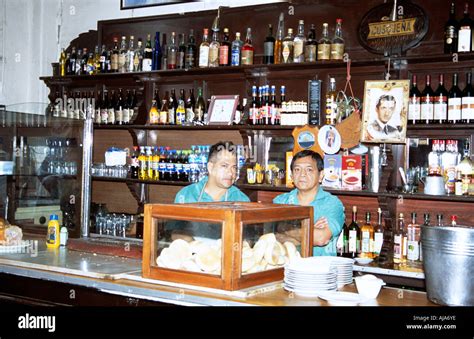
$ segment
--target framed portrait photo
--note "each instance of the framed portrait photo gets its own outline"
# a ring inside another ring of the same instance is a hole
[[[212,96],[208,111],[208,115],[207,122],[210,125],[232,125],[236,111],[239,101],[239,95],[219,95],[217,96]]]
[[[174,0],[120,0],[120,9],[123,10],[146,7],[156,6],[167,5],[184,3],[189,2],[197,2],[198,0],[195,1],[191,0],[186,1]]]
[[[361,134],[361,141],[371,143],[405,143],[407,124],[407,117],[409,98],[409,92],[410,80],[392,80],[390,81],[365,81],[364,94],[364,99]]]

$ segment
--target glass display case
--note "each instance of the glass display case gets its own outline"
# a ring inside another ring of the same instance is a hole
[[[6,219],[12,224],[20,226],[24,231],[35,233],[45,233],[50,214],[58,214],[60,224],[68,228],[71,236],[78,236],[80,232],[82,155],[83,121],[55,118],[46,115],[22,113],[8,109],[0,111],[0,216]]]
[[[143,277],[229,290],[235,290],[283,279],[283,267],[294,258],[311,256],[313,225],[311,221],[313,211],[310,207],[253,203],[201,203],[197,204],[145,204],[145,220],[143,258]]]

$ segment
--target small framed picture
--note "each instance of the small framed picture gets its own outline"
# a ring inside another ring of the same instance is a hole
[[[209,125],[230,125],[233,123],[235,114],[239,101],[239,95],[220,95],[218,96],[212,96],[208,111],[208,117],[207,121]]]
[[[410,80],[395,80],[391,81],[365,81],[363,117],[362,119],[361,142],[378,143],[405,143],[407,123],[407,116],[409,97],[409,92]]]

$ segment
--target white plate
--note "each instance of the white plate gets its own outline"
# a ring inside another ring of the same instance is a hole
[[[358,264],[365,265],[370,263],[374,260],[370,258],[355,258],[355,259]]]
[[[332,291],[325,292],[318,293],[318,297],[329,302],[331,305],[342,306],[352,306],[369,301],[369,299],[360,295],[357,293],[350,292]]]
[[[31,243],[32,242],[23,240],[20,244],[14,245],[0,245],[0,253],[15,253],[15,252],[25,248],[27,248],[31,246]]]
[[[309,297],[317,297],[322,293],[336,290],[336,286],[335,286],[329,290],[320,290],[304,291],[299,289],[295,289],[288,286],[284,285],[284,289],[290,292],[294,292],[296,294],[300,296]]]

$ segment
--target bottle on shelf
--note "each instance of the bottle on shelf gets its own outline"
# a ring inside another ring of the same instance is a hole
[[[168,100],[168,115],[167,120],[168,124],[175,125],[176,123],[175,116],[176,118],[176,110],[178,106],[178,104],[176,96],[175,89],[171,89],[171,94]]]
[[[121,73],[125,73],[127,70],[126,59],[127,53],[127,49],[126,36],[122,36],[120,47],[120,51],[118,60],[119,66],[119,72]]]
[[[346,250],[345,249],[345,245],[347,241],[345,236],[345,232],[346,232],[348,227],[346,223],[345,208],[346,207],[343,207],[344,219],[344,221],[342,229],[338,237],[337,243],[336,244],[336,248],[337,256],[339,256],[344,257],[345,255]]]
[[[167,70],[168,68],[168,53],[167,34],[165,33],[162,34],[161,54],[161,69],[163,70]],[[158,63],[157,65],[158,69],[160,69],[160,65]]]
[[[304,31],[304,20],[299,20],[298,29],[298,31],[293,41],[293,62],[296,63],[303,63],[304,61],[304,53],[306,41],[306,39]]]
[[[65,76],[66,74],[66,68],[67,70],[66,63],[67,61],[65,49],[63,48],[62,48],[59,61],[60,67],[60,76]]]
[[[112,90],[109,102],[108,111],[108,119],[107,124],[115,124],[116,119],[115,117],[115,113],[116,99],[115,92],[116,91]]]
[[[185,67],[187,69],[191,69],[195,67],[196,67],[196,59],[197,51],[196,42],[193,29],[191,29],[189,34],[188,41],[186,48]]]
[[[99,70],[100,73],[106,73],[108,72],[107,57],[108,59],[107,53],[108,55],[107,50],[105,45],[102,45],[101,52],[101,54],[99,60],[100,65]]]
[[[176,40],[176,34],[177,33],[173,32],[171,34],[170,43],[167,48],[167,69],[175,69],[177,68],[178,50],[178,46]]]
[[[428,175],[433,176],[442,176],[441,162],[440,141],[435,139],[433,140],[432,141],[432,150],[428,155]]]
[[[462,195],[469,195],[469,186],[471,182],[471,178],[473,173],[473,164],[470,158],[470,145],[469,138],[467,138],[464,143],[463,153],[463,157],[459,164],[458,163],[457,169],[460,173],[462,177],[462,188],[461,186]]]
[[[122,125],[123,123],[123,109],[124,103],[122,90],[120,87],[119,91],[118,96],[116,103],[115,110],[115,124]]]
[[[185,69],[186,57],[186,51],[185,34],[180,33],[178,36],[179,43],[178,48],[177,58],[176,67],[178,69]]]
[[[139,177],[139,167],[140,169],[138,157],[139,155],[137,146],[133,146],[133,151],[130,158],[130,178],[134,179],[138,179]]]
[[[134,70],[135,47],[134,44],[134,36],[132,35],[129,40],[129,46],[127,51],[126,56],[125,66],[126,72],[133,72]]]
[[[455,188],[455,195],[458,196],[462,196],[463,194],[463,184],[461,171],[457,169],[456,171]]]
[[[322,35],[318,43],[317,56],[317,60],[330,60],[331,52],[331,41],[329,38],[328,24],[327,23],[323,23]]]
[[[141,39],[138,39],[137,46],[137,47],[134,52],[133,63],[133,72],[140,72],[144,69],[142,69],[143,57],[144,57],[143,53],[144,53]]]
[[[108,122],[108,115],[109,99],[109,95],[107,90],[105,90],[104,89],[103,94],[104,99],[102,100],[101,113],[101,119],[100,123],[103,124],[107,124]]]
[[[417,215],[416,212],[411,212],[411,223],[407,227],[407,259],[409,264],[413,264],[419,261],[420,247],[420,234],[421,230],[419,224],[417,224],[416,219]]]
[[[263,63],[266,64],[273,64],[274,62],[274,57],[275,39],[273,36],[273,27],[270,23],[268,26],[268,34],[265,39],[264,44],[264,50]]]
[[[348,235],[349,233],[348,242],[348,257],[353,258],[357,257],[357,256],[360,252],[360,229],[358,224],[357,223],[357,207],[353,205],[352,216],[352,221],[348,228]]]
[[[413,74],[412,77],[412,84],[409,95],[408,118],[408,124],[414,125],[421,122],[421,93],[417,86],[417,75]]]
[[[432,123],[437,123],[442,124],[446,123],[447,119],[448,94],[448,92],[444,86],[444,75],[440,73],[439,78],[439,84],[434,94],[433,119]]]
[[[371,222],[371,216],[370,212],[366,212],[366,220],[360,230],[361,234],[361,250],[360,257],[367,258],[373,258],[374,248],[374,228]]]
[[[259,106],[257,100],[257,88],[256,86],[252,86],[252,100],[250,106],[249,116],[250,120],[250,124],[255,125],[257,124],[258,112]]]
[[[294,41],[293,33],[293,29],[289,27],[288,31],[288,35],[283,39],[282,44],[282,58],[281,63],[292,63],[293,61]]]
[[[344,40],[342,36],[342,19],[338,18],[337,20],[336,18],[336,26],[334,38],[332,39],[330,48],[331,48],[330,52],[330,56],[331,60],[341,60],[343,59],[344,51]]]
[[[194,120],[194,113],[196,102],[194,94],[194,90],[192,87],[189,91],[189,95],[186,101],[185,106],[186,113],[185,116],[185,123],[188,125],[192,125]]]
[[[458,40],[457,52],[470,52],[472,47],[472,29],[473,23],[470,17],[469,12],[469,5],[466,1],[465,5],[463,18],[459,21]]]
[[[274,48],[274,64],[278,64],[282,63],[282,48],[283,48],[282,44],[284,37],[284,13],[282,12],[279,17],[279,21],[278,25]]]
[[[145,152],[145,148],[144,146],[140,146],[140,153],[138,157],[139,165],[139,179],[142,180],[146,180],[148,179],[147,172],[147,158]]]
[[[160,120],[160,118],[159,120],[160,114],[158,110],[158,104],[156,100],[157,94],[157,90],[155,90],[155,97],[153,98],[151,107],[149,111],[149,124],[152,125],[159,124]]]
[[[270,108],[270,122],[272,125],[276,125],[278,121],[278,105],[276,97],[276,86],[272,84],[271,89]]]
[[[148,34],[146,43],[143,55],[142,66],[142,70],[146,72],[150,71],[154,68],[152,68],[153,50],[151,44],[151,36],[152,35]]]
[[[246,39],[244,45],[242,46],[241,53],[241,64],[244,65],[253,65],[254,53],[254,48],[252,44],[252,34],[251,29],[249,26],[247,29]]]
[[[382,223],[382,211],[380,207],[377,211],[378,215],[378,220],[376,225],[374,229],[374,256],[377,257],[380,255],[382,249],[384,237],[384,231]]]
[[[474,89],[472,85],[472,73],[467,71],[466,76],[466,83],[465,87],[462,92],[461,109],[461,113],[462,123],[467,124],[474,123]]]
[[[219,66],[229,66],[231,61],[230,58],[231,54],[231,50],[230,33],[228,28],[224,28],[223,32],[224,36],[219,48]]]
[[[458,40],[458,23],[455,17],[455,3],[454,0],[451,4],[449,18],[445,25],[444,34],[444,54],[452,54],[457,52]]]
[[[164,125],[168,124],[168,120],[169,102],[168,104],[169,92],[167,91],[166,90],[165,95],[161,102],[161,105],[159,113],[159,124]]]
[[[403,213],[400,213],[398,220],[397,227],[394,233],[394,256],[393,261],[397,264],[404,264],[406,261],[406,248],[407,236],[405,230],[404,220],[403,217]]]
[[[426,78],[425,87],[422,92],[421,97],[421,108],[420,112],[421,118],[421,123],[425,124],[429,124],[433,120],[434,114],[434,107],[433,103],[434,99],[434,92],[431,86],[431,76],[427,73]]]
[[[145,147],[146,165],[146,180],[153,180],[154,176],[153,165],[153,155],[152,148],[151,146],[147,146]]]
[[[232,43],[231,48],[231,66],[240,66],[241,64],[241,51],[243,46],[243,42],[240,38],[240,32],[236,32],[235,35],[235,39]]]
[[[218,38],[219,30],[218,28],[214,29],[213,27],[213,32],[212,39],[209,45],[209,67],[218,67],[219,65],[219,55],[220,43]]]
[[[131,107],[132,101],[133,101],[130,90],[127,90],[126,92],[126,96],[124,100],[123,107],[123,124],[130,124],[131,116],[130,111],[133,110],[133,107]]]
[[[441,227],[444,226],[443,218],[443,214],[438,214],[436,215],[437,221],[436,227],[437,226]]]
[[[76,49],[73,45],[69,59],[69,75],[75,75],[77,72],[77,58]],[[114,38],[114,43],[116,47],[117,40],[118,39]],[[117,50],[118,52],[118,48],[117,46]]]
[[[452,215],[451,218],[451,226],[453,227],[457,226],[457,217],[456,215]]]
[[[448,123],[457,124],[461,122],[462,95],[462,93],[458,86],[458,73],[453,74],[452,86],[448,94]]]
[[[157,181],[159,181],[159,169],[160,155],[158,146],[155,146],[153,150],[152,157],[152,180]]]
[[[195,107],[194,114],[194,121],[199,123],[203,123],[204,121],[204,115],[206,111],[206,105],[203,96],[203,92],[202,87],[198,88],[198,96]]]
[[[315,62],[317,58],[317,49],[316,32],[315,25],[311,24],[306,42],[304,55],[305,59],[305,62]]]
[[[326,125],[335,125],[335,123],[337,115],[337,104],[336,102],[337,98],[336,83],[335,78],[330,78],[330,80],[328,90],[326,94],[325,111],[325,117]]]
[[[176,125],[184,125],[185,123],[186,114],[185,101],[185,90],[181,88],[180,93],[180,97],[178,101],[178,106],[176,109],[176,114],[175,119]]]
[[[199,61],[198,66],[201,68],[209,67],[209,49],[208,32],[209,32],[207,28],[204,28],[203,33],[203,39],[201,44],[199,48]]]

